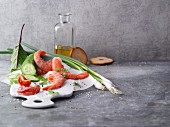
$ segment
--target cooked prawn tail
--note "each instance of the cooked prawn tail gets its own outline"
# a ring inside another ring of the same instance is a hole
[[[46,62],[45,60],[41,58],[41,56],[45,56],[46,54],[46,52],[42,50],[38,50],[38,51],[34,53],[34,60],[36,64],[40,69],[46,73],[47,73],[47,72],[52,70],[52,64],[51,60]]]
[[[67,72],[63,74],[66,79],[74,79],[72,80],[84,79],[88,77],[89,75],[89,73],[85,71],[86,72],[83,72],[79,74],[73,74],[69,72]]]
[[[57,57],[54,57],[52,60],[52,70],[55,71],[59,72],[65,67],[62,65],[62,61],[61,58]]]

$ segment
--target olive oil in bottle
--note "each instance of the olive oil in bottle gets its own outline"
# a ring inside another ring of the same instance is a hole
[[[74,46],[74,24],[70,22],[70,18],[71,14],[69,13],[65,13],[67,14],[59,14],[59,19],[60,19],[59,23],[57,23],[55,27],[55,31],[54,48],[54,53],[63,55],[68,56],[70,57],[70,53],[72,49]]]
[[[65,46],[57,45],[54,50],[54,53],[59,54],[70,57],[71,53],[70,55],[72,49],[74,49],[70,46]]]

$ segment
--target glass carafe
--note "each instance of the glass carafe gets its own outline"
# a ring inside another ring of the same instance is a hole
[[[59,14],[59,16],[60,22],[56,24],[55,28],[55,32],[54,47],[54,53],[63,55],[68,56],[70,56],[70,53],[72,49],[74,46],[74,24],[70,22],[70,18],[71,14],[69,13],[65,13],[67,14]]]

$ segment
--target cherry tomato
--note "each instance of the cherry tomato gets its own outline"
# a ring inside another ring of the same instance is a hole
[[[31,83],[31,81],[26,79],[23,75],[19,75],[18,78],[18,84],[21,84],[19,85],[29,87]]]

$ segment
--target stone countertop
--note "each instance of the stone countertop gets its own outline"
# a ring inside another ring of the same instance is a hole
[[[54,127],[58,126],[63,127],[84,127],[89,126],[96,127],[94,126],[122,127],[146,127],[164,127],[170,125],[170,62],[129,62],[125,63],[115,63],[111,65],[105,66],[98,66],[90,65],[91,68],[98,72],[112,81],[116,84],[125,95],[120,96],[116,95],[112,95],[109,91],[100,91],[93,87],[83,91],[75,92],[71,98],[54,99],[55,105],[54,107],[45,109],[34,109],[26,108],[21,106],[22,99],[14,98],[9,95],[9,88],[11,87],[3,83],[0,83],[0,127],[26,127],[24,126],[32,127]],[[0,60],[0,77],[6,75],[9,71],[10,61]]]

